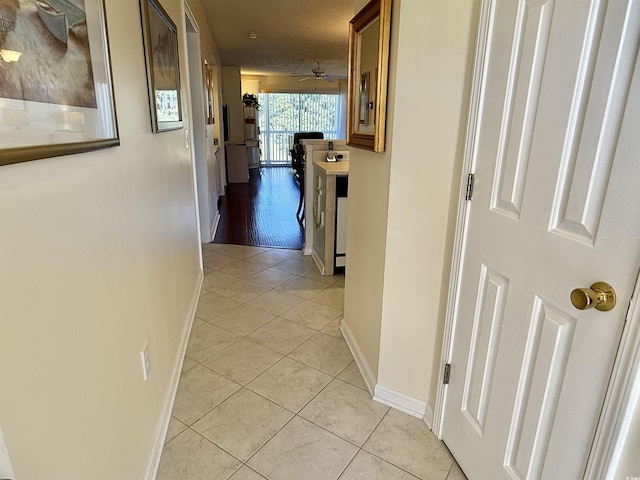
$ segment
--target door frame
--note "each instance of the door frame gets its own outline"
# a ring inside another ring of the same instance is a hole
[[[613,475],[624,449],[626,436],[635,407],[634,396],[640,388],[640,304],[640,271],[627,313],[621,339],[586,468],[584,480],[599,480]],[[438,378],[444,378],[446,364],[451,363],[458,304],[460,299],[460,283],[463,266],[462,260],[465,251],[470,210],[466,199],[468,175],[474,173],[477,159],[477,141],[484,102],[483,92],[487,76],[488,59],[486,50],[489,34],[493,27],[492,22],[495,0],[482,0],[479,19],[470,101],[463,160],[459,189],[459,197],[454,241],[440,366]],[[448,386],[439,381],[432,430],[437,437],[442,439],[445,406]]]
[[[184,52],[186,64],[187,79],[186,83],[191,121],[191,132],[189,132],[194,173],[194,183],[199,224],[200,242],[207,243],[212,242],[219,219],[217,209],[217,197],[218,191],[217,178],[214,186],[210,180],[210,171],[208,163],[207,132],[204,109],[204,93],[202,59],[200,36],[200,27],[186,0],[183,2],[183,17],[185,21],[184,38]],[[217,171],[213,174],[218,175]],[[215,194],[215,198],[211,194]]]

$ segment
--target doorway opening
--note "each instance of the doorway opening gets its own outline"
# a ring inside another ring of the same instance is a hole
[[[207,243],[212,241],[219,215],[217,205],[219,194],[219,174],[214,153],[211,146],[207,146],[207,135],[212,135],[212,126],[206,124],[205,113],[205,107],[206,103],[204,95],[203,69],[199,30],[198,25],[186,2],[185,4],[185,15],[187,54],[187,66],[189,74],[189,83],[192,129],[192,153],[195,169],[198,212],[201,241]]]

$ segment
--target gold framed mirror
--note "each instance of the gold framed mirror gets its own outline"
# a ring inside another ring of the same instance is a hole
[[[375,152],[383,152],[385,147],[385,133],[390,34],[391,0],[372,0],[350,21],[349,38],[349,79],[347,129],[347,144],[351,146],[371,150]]]

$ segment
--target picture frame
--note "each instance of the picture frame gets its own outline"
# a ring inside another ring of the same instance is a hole
[[[213,72],[213,68],[206,59],[203,59],[204,84],[205,100],[205,120],[207,125],[215,124],[214,105],[214,93]]]
[[[349,26],[349,74],[347,124],[347,145],[379,153],[385,151],[386,120],[387,98],[392,0],[370,0],[351,20]]]
[[[120,145],[113,86],[105,10],[103,0],[24,0],[9,2],[0,12],[0,166],[15,164],[51,157],[79,153]]]
[[[181,95],[177,27],[170,17],[157,0],[140,0],[142,26],[148,87],[152,131],[156,133],[183,128],[182,103]]]

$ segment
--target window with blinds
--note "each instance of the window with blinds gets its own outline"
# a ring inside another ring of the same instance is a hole
[[[259,100],[260,107],[259,114],[260,136],[262,152],[262,163],[267,166],[289,165],[291,160],[290,153],[294,133],[299,132],[318,131],[323,133],[325,138],[333,139],[338,137],[340,96],[336,93],[259,93]]]

